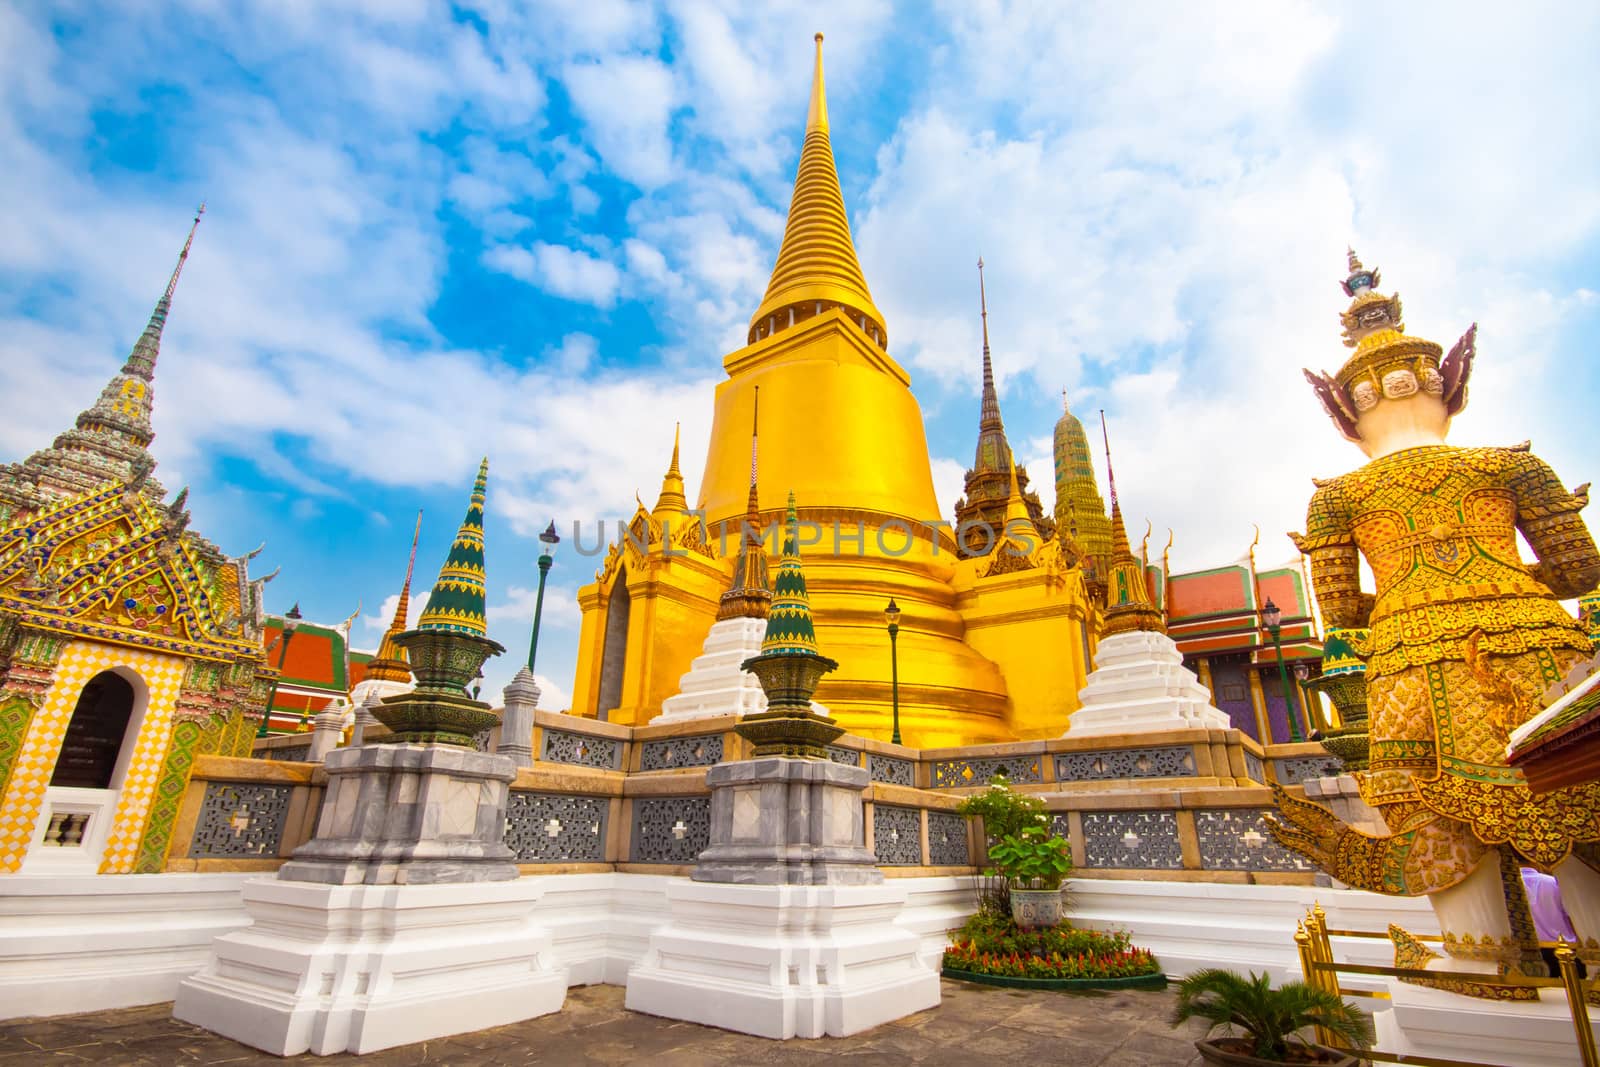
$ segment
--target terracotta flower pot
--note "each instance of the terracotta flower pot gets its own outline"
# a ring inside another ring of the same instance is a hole
[[[1250,1042],[1236,1038],[1220,1038],[1213,1040],[1200,1040],[1194,1042],[1203,1062],[1214,1067],[1283,1067],[1285,1063],[1307,1067],[1357,1067],[1359,1061],[1355,1057],[1317,1046],[1312,1046],[1325,1057],[1316,1061],[1301,1060],[1279,1061],[1266,1060],[1249,1054]]]
[[[1061,889],[1044,890],[1020,889],[1013,887],[1010,891],[1010,904],[1012,916],[1017,925],[1024,928],[1051,927],[1061,924],[1063,910]]]

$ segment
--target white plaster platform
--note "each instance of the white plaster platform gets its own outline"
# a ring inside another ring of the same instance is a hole
[[[670,922],[652,933],[644,959],[628,974],[626,1006],[631,1010],[777,1039],[849,1035],[938,1005],[940,998],[938,973],[921,958],[919,937],[895,924],[907,901],[907,891],[895,885],[740,885],[687,882],[668,887]]]
[[[0,1019],[113,1009],[173,1000],[181,980],[206,964],[214,938],[250,923],[240,898],[243,885],[259,873],[174,873],[139,875],[17,875],[0,877]]]
[[[534,909],[543,891],[538,879],[427,885],[335,885],[262,879],[246,883],[242,896],[253,925],[218,938],[206,967],[180,984],[173,1016],[277,1055],[361,1053],[513,1023],[559,1010],[565,999],[567,976],[556,964],[551,934],[535,921]]]
[[[1100,641],[1095,654],[1095,667],[1080,694],[1081,707],[1071,714],[1065,737],[1082,737],[1191,729],[1227,729],[1232,726],[1227,714],[1212,705],[1210,693],[1182,663],[1182,656],[1172,639],[1163,633],[1135,631],[1110,635]]]
[[[680,678],[679,692],[663,701],[661,713],[650,720],[650,725],[661,725],[712,718],[732,714],[741,716],[765,712],[768,700],[754,674],[739,669],[743,661],[760,654],[767,620],[741,617],[713,622],[705,640],[702,653],[693,660],[689,671]],[[814,701],[810,707],[815,714],[829,716],[827,709]]]
[[[1395,1053],[1521,1067],[1572,1067],[1580,1062],[1570,1011],[1561,989],[1542,989],[1540,1002],[1502,1002],[1477,999],[1386,978],[1382,980],[1391,997],[1389,1010],[1374,1012],[1378,1048]],[[1600,1011],[1590,1008],[1591,1024],[1600,1028]]]

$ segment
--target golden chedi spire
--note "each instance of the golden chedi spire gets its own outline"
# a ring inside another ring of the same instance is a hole
[[[1166,632],[1162,616],[1150,598],[1145,571],[1138,558],[1133,555],[1126,531],[1115,482],[1103,409],[1100,414],[1107,458],[1108,482],[1111,499],[1111,556],[1107,581],[1107,600],[1104,628],[1105,635],[1129,631]]]
[[[679,452],[681,425],[675,427],[674,445],[668,470],[664,476],[661,490],[651,515],[656,522],[663,523],[682,518],[688,511],[684,482],[679,465]]]
[[[1045,514],[1036,493],[1029,491],[1027,469],[1017,467],[1005,433],[995,384],[987,324],[987,309],[983,259],[977,261],[980,286],[980,305],[982,344],[982,378],[979,431],[973,466],[964,475],[963,494],[955,506],[955,517],[961,553],[968,556],[984,556],[1004,539],[1011,482],[1016,482],[1020,499],[1024,502],[1031,525],[1043,538],[1053,535],[1054,525]]]
[[[1017,468],[1014,459],[1010,462],[1009,473],[1009,492],[1005,514],[1005,533],[1015,540],[1026,535],[1037,541],[1039,531],[1019,486]]]
[[[765,547],[761,533],[757,483],[758,473],[759,386],[754,390],[750,462],[750,479],[747,508],[741,533],[741,542],[730,586],[721,596],[717,616],[718,621],[741,617],[763,619],[768,617],[772,598]]]
[[[815,34],[816,56],[805,138],[783,240],[766,293],[750,324],[749,343],[838,306],[881,348],[887,349],[885,320],[874,304],[856,255],[830,143],[822,57],[822,33]]]
[[[364,679],[410,683],[412,678],[406,651],[395,642],[395,637],[406,630],[409,611],[410,592],[423,512],[419,509],[405,578],[391,623],[383,636],[375,657],[367,664]]]

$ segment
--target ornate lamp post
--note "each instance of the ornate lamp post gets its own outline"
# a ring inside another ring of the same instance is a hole
[[[1275,649],[1281,688],[1285,698],[1287,715],[1290,729],[1290,738],[1292,743],[1302,743],[1305,739],[1300,728],[1298,704],[1290,687],[1288,673],[1283,656],[1281,645],[1281,611],[1269,597],[1262,611],[1262,616],[1265,627],[1271,635]]]
[[[537,647],[542,614],[542,603],[548,573],[553,563],[553,553],[560,540],[553,519],[546,530],[538,536],[545,549],[538,558],[539,581],[536,598],[536,607],[527,665],[530,674],[534,672]]]
[[[267,698],[257,738],[265,738],[269,736],[269,725],[271,710],[276,696],[290,641],[302,617],[296,601],[282,621],[282,630],[276,644],[280,648],[277,666],[277,673],[272,682]]]
[[[885,617],[891,644],[892,725],[891,743],[902,744],[899,720],[897,653],[897,637],[899,630],[898,620],[902,612],[892,597],[885,609]]]

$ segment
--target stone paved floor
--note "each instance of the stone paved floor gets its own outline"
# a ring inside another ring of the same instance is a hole
[[[571,988],[562,1012],[515,1025],[393,1049],[365,1056],[297,1057],[293,1062],[328,1065],[358,1063],[366,1067],[409,1067],[420,1064],[474,1067],[503,1064],[622,1065],[648,1062],[651,1067],[749,1064],[824,1066],[837,1058],[847,1067],[902,1067],[907,1064],[948,1067],[1190,1067],[1199,1063],[1192,1043],[1198,1032],[1170,1030],[1165,1021],[1173,1001],[1172,991],[1087,994],[1024,992],[944,980],[942,1006],[845,1039],[772,1041],[625,1011],[621,986]],[[104,1012],[0,1023],[0,1066],[86,1063],[144,1067],[226,1064],[240,1067],[287,1062],[172,1019],[169,1004]]]

